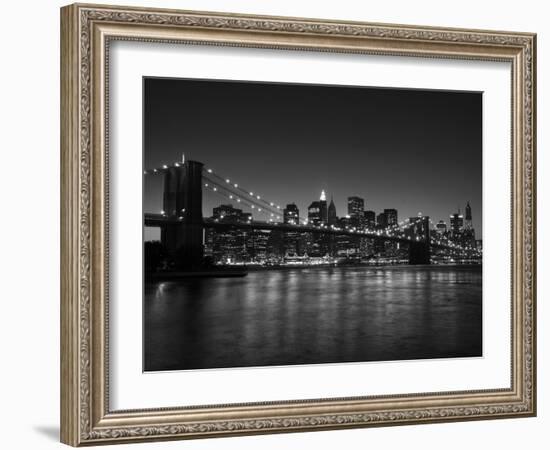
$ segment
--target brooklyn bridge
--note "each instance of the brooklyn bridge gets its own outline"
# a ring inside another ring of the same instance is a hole
[[[296,234],[308,233],[329,237],[346,236],[371,239],[375,242],[393,242],[408,249],[408,264],[430,264],[433,252],[465,260],[479,260],[482,256],[478,249],[443,240],[435,233],[430,232],[431,222],[429,216],[421,216],[379,229],[365,227],[347,226],[343,227],[326,223],[311,223],[305,218],[299,217],[291,223],[286,223],[282,220],[283,212],[281,205],[263,198],[254,190],[249,190],[205,166],[199,161],[188,160],[144,171],[145,176],[163,176],[163,208],[160,213],[144,212],[144,223],[145,227],[158,227],[161,231],[161,243],[169,254],[177,255],[179,267],[185,270],[195,270],[200,269],[204,259],[204,229],[211,229],[219,231],[230,230],[241,230],[246,231],[259,230],[289,232]],[[203,217],[203,193],[205,189],[216,193],[237,204],[250,209],[265,220],[250,219],[246,221],[233,222]]]

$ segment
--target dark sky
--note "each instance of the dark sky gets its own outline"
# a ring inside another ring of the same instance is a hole
[[[295,201],[303,217],[307,216],[307,206],[325,190],[329,201],[333,195],[339,217],[347,213],[347,196],[356,195],[365,198],[365,208],[380,212],[385,208],[397,208],[400,221],[421,211],[436,221],[442,219],[449,223],[449,215],[470,202],[477,236],[481,238],[482,176],[482,93],[316,85],[173,79],[144,78],[144,170],[181,160],[181,155],[199,161],[248,190],[252,190],[268,200],[284,205]],[[162,210],[162,178],[158,176],[146,176],[144,187],[144,208],[147,213]],[[204,215],[211,216],[213,207],[229,201],[212,193],[204,193]],[[157,236],[149,230],[145,239]]]

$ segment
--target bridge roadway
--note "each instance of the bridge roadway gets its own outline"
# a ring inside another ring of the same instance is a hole
[[[422,240],[418,241],[413,241],[407,237],[401,236],[394,236],[386,234],[368,233],[358,231],[316,227],[303,225],[295,225],[276,222],[265,222],[261,221],[243,222],[219,222],[209,219],[205,219],[202,224],[204,228],[210,228],[220,230],[225,230],[237,228],[243,230],[270,230],[291,231],[303,233],[309,232],[314,233],[321,233],[329,235],[344,235],[375,239],[381,239],[388,241],[410,244],[412,242],[423,242]],[[167,225],[183,224],[181,219],[177,217],[168,217],[161,214],[145,213],[145,226],[152,227],[161,227]],[[430,246],[437,249],[456,250],[467,252],[476,252],[473,250],[469,250],[431,242]]]

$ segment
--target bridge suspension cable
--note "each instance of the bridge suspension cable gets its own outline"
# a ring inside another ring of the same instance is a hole
[[[282,207],[274,202],[269,202],[253,191],[247,191],[236,183],[232,183],[229,179],[222,176],[212,171],[212,169],[203,169],[203,177],[206,182],[204,184],[206,188],[221,195],[223,191],[229,193],[224,197],[246,206],[257,212],[268,215],[270,218],[280,220],[283,214]],[[172,167],[180,167],[184,163],[176,162],[170,165],[165,164],[160,167],[144,170],[144,175],[149,175],[162,174]]]
[[[204,180],[207,181],[203,184],[206,189],[219,195],[227,199],[236,201],[239,204],[248,207],[253,211],[267,216],[269,221],[281,220],[281,215],[263,207],[263,205],[260,206],[256,203],[250,202],[248,199],[237,196],[230,190],[224,186],[218,183],[214,182],[210,180]]]
[[[283,216],[283,209],[280,204],[266,200],[258,193],[254,191],[245,189],[238,183],[215,172],[210,168],[206,168],[202,170],[204,179],[203,186],[207,189],[219,195],[236,202],[249,208],[254,212],[267,216],[269,222],[280,221]],[[385,236],[392,237],[404,237],[403,233],[408,229],[416,224],[407,218],[397,224],[389,226],[382,230],[377,230],[365,229],[363,232],[377,235],[381,237]],[[481,253],[476,249],[472,248],[465,248],[452,242],[443,242],[430,236],[430,244],[449,248],[457,251]],[[170,165],[165,164],[160,167],[144,170],[144,175],[149,175],[162,174],[171,167],[180,167],[184,163],[176,162]],[[298,225],[307,225],[309,219],[302,217],[298,217]],[[434,226],[434,222],[429,218],[430,225]],[[338,227],[332,227],[338,231]],[[416,240],[420,240],[417,235]],[[410,236],[406,239],[411,240]],[[322,230],[323,226],[318,228]]]
[[[219,182],[224,183],[233,188],[237,190],[243,195],[252,199],[254,199],[262,203],[266,207],[274,208],[280,211],[280,210],[284,209],[280,205],[274,202],[270,202],[265,199],[256,192],[247,190],[237,183],[233,182],[228,178],[216,173],[211,169],[203,169],[207,173],[203,176],[210,178],[211,180],[214,178],[218,180]]]
[[[249,206],[257,211],[261,211],[268,212],[274,216],[282,216],[282,212],[277,209],[257,200],[257,199],[249,196],[245,196],[239,191],[228,185],[227,183],[221,182],[217,179],[205,176],[203,179],[205,187],[216,187],[217,189],[227,193],[232,196],[230,199]]]

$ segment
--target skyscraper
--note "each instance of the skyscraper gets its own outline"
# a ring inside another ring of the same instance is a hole
[[[328,211],[325,192],[324,189],[321,193],[320,200],[312,202],[308,208],[308,221],[310,225],[317,226],[326,225],[328,222]],[[313,232],[311,238],[310,243],[306,245],[306,252],[312,256],[324,256],[329,250],[329,236],[321,233],[317,233]]]
[[[450,215],[450,227],[453,238],[455,238],[459,237],[463,229],[464,221],[463,215],[462,215],[459,210],[458,212]]]
[[[384,209],[384,213],[386,217],[386,222],[388,227],[397,226],[398,224],[398,213],[396,209]]]
[[[354,236],[344,235],[337,235],[335,238],[335,251],[336,255],[341,256],[346,256],[355,255],[358,245],[358,240]],[[338,221],[338,226],[343,229],[348,229],[354,226],[351,218],[349,215],[345,217],[341,217]]]
[[[332,195],[331,197],[331,201],[328,208],[328,224],[331,225],[335,225],[337,222],[337,217],[336,208],[333,199]]]
[[[465,213],[465,221],[464,225],[465,229],[469,230],[472,229],[472,213],[470,205],[468,201],[466,206]]]
[[[464,228],[462,240],[462,244],[468,247],[475,248],[476,246],[475,231],[472,224],[472,213],[470,204],[467,201]]]
[[[271,235],[271,231],[267,230],[251,230],[246,233],[246,237],[245,241],[248,258],[246,258],[250,261],[254,261],[259,263],[263,262],[267,259],[268,255],[268,243]]]
[[[321,208],[320,201],[314,201],[309,205],[308,210],[308,222],[312,225],[317,226],[321,224]]]
[[[291,204],[287,204],[286,208],[283,211],[284,224],[289,224],[298,225],[299,223],[299,210],[296,204],[292,203]]]
[[[376,224],[377,228],[382,229],[386,228],[388,224],[387,223],[387,219],[386,214],[382,212],[382,213],[379,214],[376,219]]]
[[[351,223],[355,226],[359,226],[364,224],[364,199],[356,196],[348,197],[348,214],[351,220]]]
[[[301,253],[301,244],[300,246],[301,238],[300,234],[296,231],[285,231],[283,236],[284,254],[287,255],[296,255]],[[296,204],[292,203],[293,204],[287,204],[286,208],[283,210],[284,224],[299,225],[299,210]]]
[[[365,226],[370,229],[374,229],[376,226],[376,214],[373,210],[368,210],[364,212],[364,214]]]
[[[228,229],[215,232],[212,236],[208,236],[207,240],[211,246],[211,254],[215,263],[231,263],[243,261],[247,259],[246,242],[246,231],[235,229]],[[251,219],[251,213],[245,213],[240,209],[235,208],[230,204],[223,204],[214,208],[212,217],[216,222],[229,223],[248,223]]]
[[[322,190],[320,197],[319,205],[320,213],[320,217],[321,223],[326,224],[328,223],[328,211],[326,199],[326,195],[324,190]]]

